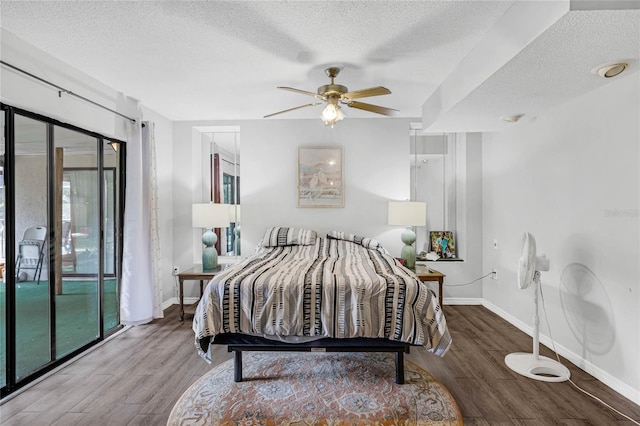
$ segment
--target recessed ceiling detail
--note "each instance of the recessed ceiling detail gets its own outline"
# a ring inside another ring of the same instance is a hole
[[[502,120],[509,123],[514,123],[519,121],[524,115],[525,114],[515,114],[513,115],[506,115],[501,117]]]
[[[620,63],[615,63],[602,66],[597,68],[596,73],[601,77],[606,79],[616,77],[623,73],[627,69],[629,65],[625,62],[618,62]]]

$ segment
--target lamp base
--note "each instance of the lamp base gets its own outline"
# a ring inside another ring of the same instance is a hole
[[[415,248],[413,244],[416,240],[416,235],[414,231],[409,227],[402,232],[401,239],[405,244],[401,251],[401,258],[405,260],[405,266],[411,269],[415,268],[415,261],[416,259]]]
[[[211,270],[217,268],[218,264],[218,254],[215,245],[217,241],[217,236],[213,230],[209,228],[202,236],[202,241],[205,246],[203,250],[202,257],[203,270]]]

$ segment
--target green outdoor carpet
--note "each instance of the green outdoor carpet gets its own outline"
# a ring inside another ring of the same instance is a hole
[[[49,347],[50,348],[49,328],[50,318],[48,281],[40,281],[39,285],[34,281],[16,282],[16,329],[17,333],[16,350],[16,367],[19,378],[50,361]],[[63,284],[63,294],[55,297],[56,315],[56,358],[58,359],[99,337],[98,298],[96,281],[64,279]],[[117,326],[116,280],[105,280],[104,329],[108,330]],[[5,312],[6,287],[4,282],[0,282],[0,385],[4,385],[6,365],[5,331],[6,333]]]

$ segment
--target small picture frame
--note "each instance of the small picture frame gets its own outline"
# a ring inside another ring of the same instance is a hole
[[[456,247],[453,232],[449,231],[430,231],[430,251],[436,253],[440,258],[445,259],[454,259],[457,257],[456,252]]]
[[[342,147],[298,147],[297,183],[297,206],[310,208],[317,207],[344,207],[344,192]]]

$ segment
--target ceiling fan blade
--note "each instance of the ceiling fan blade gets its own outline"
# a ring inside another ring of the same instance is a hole
[[[353,108],[359,109],[371,112],[388,116],[393,116],[399,113],[399,111],[394,109],[355,101],[347,102],[347,105]]]
[[[297,93],[311,96],[324,100],[324,96],[320,95],[316,93],[303,90],[290,87],[285,87],[281,86],[276,88],[291,91]]]
[[[390,90],[386,88],[381,86],[373,87],[366,89],[358,90],[346,93],[342,95],[343,98],[352,99],[367,97],[383,95],[391,94]]]
[[[309,104],[302,105],[295,107],[291,108],[277,112],[266,115],[262,118],[266,118],[280,114],[292,111],[306,107],[318,105],[321,103],[311,103]]]

